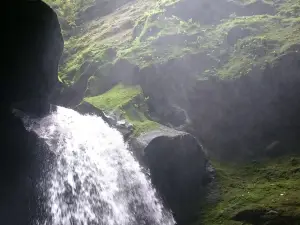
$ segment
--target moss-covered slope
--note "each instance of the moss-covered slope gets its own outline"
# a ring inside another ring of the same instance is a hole
[[[291,157],[289,158],[281,158],[259,162],[255,162],[245,165],[237,165],[215,163],[218,184],[218,188],[220,192],[220,201],[215,205],[207,206],[204,215],[204,224],[211,225],[219,225],[264,224],[281,224],[298,225],[300,222],[300,157]]]
[[[141,88],[137,86],[133,87],[129,86],[125,86],[120,84],[121,85],[117,85],[108,91],[103,94],[98,96],[88,97],[83,100],[91,104],[97,108],[105,112],[109,113],[113,113],[120,116],[120,119],[125,119],[134,126],[134,135],[138,135],[144,132],[157,128],[160,125],[148,119],[147,116],[148,108],[147,110],[146,100],[141,92]]]
[[[204,73],[199,76],[217,75],[223,78],[235,77],[249,73],[253,67],[260,67],[273,60],[293,45],[299,42],[299,31],[300,27],[299,10],[300,2],[296,0],[280,1],[233,1],[219,0],[209,1],[177,0],[144,1],[140,0],[127,3],[122,0],[118,10],[111,5],[109,14],[104,8],[102,13],[100,9],[104,0],[92,0],[85,2],[77,0],[69,1],[57,1],[52,2],[48,1],[58,11],[60,16],[69,23],[69,29],[64,29],[74,35],[66,35],[66,46],[64,58],[60,72],[60,78],[67,83],[75,82],[80,78],[79,68],[87,59],[97,62],[100,66],[108,62],[113,62],[118,58],[124,58],[141,67],[156,63],[163,63],[172,58],[180,57],[186,54],[198,52],[204,52],[219,60],[219,65],[215,67],[207,67]],[[91,20],[83,21],[79,18],[93,8],[98,9],[100,13]],[[204,16],[195,16],[202,13]],[[191,7],[195,7],[194,11]]]
[[[300,62],[300,0],[118,0],[91,0],[87,1],[75,0],[46,0],[59,14],[65,38],[65,51],[61,61],[59,76],[62,82],[80,92],[77,103],[83,100],[108,113],[114,113],[133,124],[135,136],[156,128],[160,125],[150,119],[191,132],[209,149],[208,153],[216,158],[231,161],[242,158],[246,159],[265,158],[276,155],[287,155],[299,151],[300,104],[297,98],[300,94]],[[217,225],[250,224],[300,224],[299,213],[300,192],[299,185],[299,157],[257,162],[245,165],[239,165],[214,163],[217,174],[216,180],[221,201],[199,212],[205,219],[195,224]]]
[[[298,51],[300,39],[300,17],[299,0],[278,1],[274,0],[239,0],[231,1],[223,0],[203,1],[189,0],[139,0],[135,1],[123,0],[106,1],[102,0],[92,0],[86,1],[76,0],[64,1],[58,0],[52,1],[46,0],[57,11],[60,18],[65,38],[65,51],[61,61],[59,76],[60,80],[69,86],[80,87],[81,96],[92,97],[102,94],[119,83],[123,83],[127,85],[141,85],[142,91],[152,98],[158,91],[154,88],[152,92],[148,90],[150,74],[144,74],[144,68],[155,66],[156,80],[160,89],[164,89],[165,95],[173,95],[166,86],[166,82],[170,84],[172,91],[178,89],[178,95],[191,95],[182,92],[178,86],[186,90],[191,86],[195,86],[197,80],[210,79],[223,79],[228,80],[247,75],[251,76],[262,72],[271,65],[276,63],[280,57],[290,51]],[[173,67],[165,72],[165,67]],[[170,112],[162,112],[167,116]],[[161,99],[167,98],[162,94]],[[166,101],[171,102],[168,97]]]

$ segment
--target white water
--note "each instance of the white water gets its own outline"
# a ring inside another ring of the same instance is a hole
[[[88,115],[83,116],[72,110],[60,107],[58,107],[56,112],[38,121],[32,128],[41,138],[45,139],[51,151],[55,152],[57,160],[54,166],[51,177],[47,178],[50,184],[47,191],[50,218],[44,223],[48,225],[171,225],[175,224],[170,212],[165,209],[158,198],[155,190],[124,142],[120,133],[116,130],[110,127],[99,117]]]

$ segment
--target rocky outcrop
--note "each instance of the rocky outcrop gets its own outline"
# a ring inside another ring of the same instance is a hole
[[[218,61],[212,57],[207,53],[190,54],[183,57],[171,60],[164,64],[153,65],[140,69],[136,76],[136,83],[142,87],[145,96],[149,96],[149,100],[148,102],[151,116],[154,118],[160,118],[160,123],[173,127],[177,127],[188,124],[190,121],[187,111],[191,106],[188,99],[188,95],[195,85],[195,75],[204,72],[206,69],[217,65]]]
[[[0,83],[1,102],[0,121],[1,138],[0,163],[0,219],[2,224],[25,225],[33,224],[38,216],[42,221],[47,210],[44,206],[45,194],[40,188],[40,177],[47,177],[47,172],[50,168],[51,155],[45,146],[34,133],[29,132],[25,129],[21,119],[12,114],[13,108],[20,109],[28,114],[36,116],[41,116],[47,114],[50,109],[49,99],[53,89],[58,81],[57,76],[58,64],[63,47],[63,41],[58,20],[55,13],[44,3],[40,1],[20,1],[6,2],[2,7],[1,19],[3,32],[5,30],[2,52],[4,57],[1,68],[2,72]],[[43,187],[48,183],[42,183]]]
[[[281,150],[281,154],[286,154],[289,152],[298,152],[297,146],[299,145],[299,112],[300,108],[298,97],[300,93],[297,87],[300,83],[299,76],[300,68],[298,52],[287,52],[277,58],[274,64],[268,66],[262,70],[255,70],[250,74],[237,80],[227,81],[199,81],[193,93],[189,94],[189,99],[193,107],[188,112],[191,119],[193,128],[191,132],[205,140],[205,144],[211,151],[214,156],[224,159],[233,159],[232,156],[236,157],[249,158],[265,156],[270,153],[267,147],[274,142],[280,142]]]
[[[7,3],[3,11],[2,18],[3,30],[7,30],[3,43],[7,46],[2,54],[5,56],[3,64],[0,89],[2,98],[2,107],[5,103],[5,107],[12,104],[36,99],[38,108],[34,109],[35,113],[42,113],[45,109],[49,97],[54,87],[58,81],[57,74],[60,57],[63,47],[63,41],[56,15],[47,5],[39,1],[21,1],[17,3]]]
[[[299,90],[296,86],[300,84],[299,75],[300,70],[298,45],[293,45],[282,54],[264,67],[255,68],[247,75],[232,80],[215,78],[201,79],[195,80],[195,73],[204,71],[206,66],[211,67],[218,65],[217,61],[204,54],[197,54],[179,58],[162,65],[153,65],[140,70],[137,83],[141,85],[145,95],[149,97],[148,104],[152,118],[159,118],[157,121],[166,125],[181,128],[199,138],[208,149],[211,156],[224,159],[246,159],[258,157],[263,157],[276,154],[277,155],[298,151],[296,146],[299,146],[299,114],[300,106],[298,100]],[[274,142],[281,142],[272,153],[268,146]],[[230,34],[231,39],[236,37],[233,30]]]
[[[151,178],[154,185],[159,191],[166,205],[171,208],[178,224],[188,224],[194,220],[199,209],[199,204],[205,195],[207,185],[210,181],[211,176],[208,167],[207,159],[202,147],[196,139],[191,135],[184,132],[180,132],[166,127],[161,127],[161,128],[144,134],[130,141],[136,155],[150,170]]]

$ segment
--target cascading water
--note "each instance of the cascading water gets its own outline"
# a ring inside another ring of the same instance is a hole
[[[52,171],[47,190],[49,213],[50,217],[44,224],[50,225],[173,225],[175,223],[170,212],[164,208],[155,191],[142,169],[129,150],[124,142],[121,134],[103,121],[102,118],[90,115],[82,115],[70,109],[58,107],[57,111],[31,125],[31,129],[44,139],[56,156],[56,160]]]

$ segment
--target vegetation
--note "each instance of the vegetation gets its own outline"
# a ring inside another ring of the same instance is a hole
[[[88,97],[83,100],[87,102],[100,109],[105,111],[109,113],[114,112],[117,114],[121,114],[122,118],[126,120],[134,126],[134,135],[138,135],[144,132],[157,128],[160,125],[150,120],[146,116],[147,112],[147,108],[144,101],[146,101],[144,98],[140,87],[136,86],[136,87],[125,86],[121,84],[114,87],[107,92],[101,95],[92,97]]]
[[[44,0],[44,1],[55,9],[61,22],[62,27],[64,36],[66,37],[70,36],[69,31],[75,28],[79,25],[77,20],[80,13],[84,12],[87,8],[94,4],[95,0]]]
[[[72,85],[78,81],[82,74],[81,66],[88,61],[97,64],[102,77],[94,74],[89,74],[88,88],[90,96],[83,99],[98,108],[107,112],[114,112],[134,125],[134,134],[139,135],[144,132],[157,128],[159,124],[148,119],[148,111],[147,100],[143,94],[141,87],[118,84],[103,94],[97,96],[97,87],[108,70],[112,68],[119,59],[125,59],[140,68],[155,64],[164,64],[173,59],[179,59],[185,56],[198,53],[219,63],[212,65],[199,61],[203,72],[193,71],[189,79],[203,79],[209,77],[216,77],[220,79],[234,79],[244,76],[250,76],[259,71],[263,71],[267,65],[272,65],[280,57],[292,51],[300,51],[300,0],[287,0],[283,1],[267,0],[233,0],[225,3],[231,6],[220,10],[220,1],[204,0],[200,2],[210,3],[211,13],[208,20],[192,15],[188,15],[188,7],[181,6],[189,3],[194,4],[200,0],[153,0],[119,1],[124,3],[116,10],[111,8],[111,14],[100,10],[98,15],[91,20],[83,22],[80,18],[88,8],[99,7],[95,4],[105,0],[45,0],[58,12],[64,32],[65,42],[65,50],[60,67],[59,76],[64,83]],[[235,225],[248,224],[232,220],[236,215],[247,210],[264,210],[277,213],[277,215],[296,218],[300,217],[300,157],[293,157],[261,162],[254,162],[248,165],[213,163],[216,169],[218,186],[220,193],[220,200],[217,204],[207,206],[203,213],[204,221],[200,224],[213,225]],[[263,4],[256,7],[260,10],[265,7],[266,11],[262,13],[256,12],[250,8],[257,4]],[[175,13],[178,6],[183,14]]]
[[[236,165],[224,164],[215,162],[214,165],[216,169],[221,197],[220,202],[215,205],[208,206],[204,214],[205,221],[204,224],[211,225],[239,225],[246,223],[234,221],[233,218],[240,212],[247,210],[268,210],[272,212],[277,212],[280,216],[291,217],[300,219],[300,209],[299,205],[300,199],[300,157],[291,157],[289,158],[280,158],[278,159],[252,163],[247,165]]]
[[[102,95],[98,96],[90,97],[83,99],[86,101],[100,109],[107,111],[112,111],[117,110],[122,108],[128,104],[137,96],[141,94],[141,89],[138,87],[125,87],[124,85],[120,84],[119,84],[107,92]]]
[[[65,18],[70,26],[77,27],[75,34],[66,39],[64,56],[59,75],[62,81],[68,84],[76,82],[80,76],[80,67],[87,60],[92,60],[100,66],[108,62],[114,62],[116,58],[111,58],[107,56],[107,50],[113,48],[116,52],[116,57],[124,58],[141,67],[153,64],[166,62],[173,58],[177,58],[190,53],[204,52],[220,61],[218,68],[204,68],[210,72],[199,76],[216,75],[224,79],[233,78],[248,74],[255,68],[263,68],[268,63],[272,63],[281,54],[295,43],[299,43],[300,17],[299,0],[290,0],[277,3],[271,0],[262,2],[269,3],[275,10],[275,14],[269,14],[245,16],[238,16],[233,12],[228,12],[227,18],[207,25],[201,21],[193,19],[185,20],[177,16],[169,14],[168,10],[184,0],[163,0],[157,1],[153,0],[147,1],[139,0],[129,4],[124,4],[120,9],[106,16],[101,17],[101,13],[93,20],[83,24],[75,23],[78,19],[78,15],[90,7],[97,7],[95,3],[100,1],[91,0],[87,1],[77,0],[59,1],[61,0],[51,1],[47,0],[58,12],[61,18]],[[252,0],[235,0],[234,3],[239,7],[250,5],[258,1]]]

